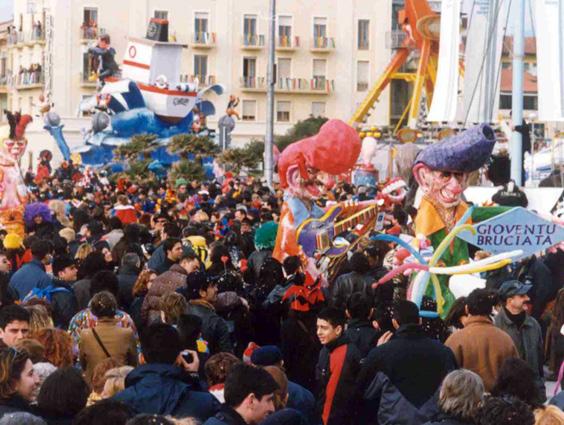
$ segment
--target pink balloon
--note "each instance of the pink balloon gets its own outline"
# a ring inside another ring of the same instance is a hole
[[[396,276],[410,269],[415,270],[429,271],[429,266],[417,263],[406,263],[392,270],[385,275],[380,279],[376,283],[372,284],[372,288],[375,288],[382,284],[387,282]]]

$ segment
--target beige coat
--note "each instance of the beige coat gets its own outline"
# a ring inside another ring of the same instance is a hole
[[[115,319],[105,318],[99,319],[95,329],[99,337],[106,349],[112,357],[126,365],[137,366],[137,357],[135,337],[132,329],[118,327]],[[108,358],[94,336],[92,329],[81,330],[79,344],[79,353],[81,366],[85,374],[85,378],[89,384],[91,381],[93,371],[97,364]]]
[[[519,354],[511,338],[507,333],[496,327],[487,317],[481,316],[471,316],[463,329],[454,333],[446,340],[445,345],[451,349],[455,356],[458,366],[462,368],[468,369],[478,374],[483,380],[486,391],[491,391],[503,362],[508,358],[519,357]]]

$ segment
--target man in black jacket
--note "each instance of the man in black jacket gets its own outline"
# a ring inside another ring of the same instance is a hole
[[[349,342],[348,338],[343,334],[346,320],[344,311],[331,307],[322,310],[317,317],[317,335],[323,347],[320,353],[316,373],[318,384],[318,412],[321,416],[324,425],[346,425],[356,423],[357,405],[356,379],[360,369],[361,355],[355,345]]]
[[[426,336],[420,325],[419,311],[416,305],[409,301],[402,300],[393,305],[392,322],[396,332],[387,332],[378,340],[378,347],[371,350],[364,362],[358,380],[360,389],[363,393],[363,424],[396,425],[411,425],[424,423],[437,413],[437,398],[442,380],[451,371],[457,368],[455,357],[451,350],[439,342]]]
[[[185,313],[196,315],[202,319],[202,337],[208,342],[210,353],[213,354],[221,352],[233,352],[233,344],[226,321],[216,313],[214,304],[217,300],[218,287],[217,282],[210,279],[202,272],[197,271],[187,275],[187,287],[185,291],[177,291],[184,294],[189,301],[189,305]]]
[[[53,280],[53,288],[51,291],[51,304],[53,319],[55,326],[64,329],[68,328],[69,323],[72,318],[78,311],[78,304],[75,296],[72,287],[77,277],[77,268],[73,260],[69,256],[58,257],[53,260],[52,268],[53,274],[57,278]]]

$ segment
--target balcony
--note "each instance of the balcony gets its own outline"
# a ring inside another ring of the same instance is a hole
[[[266,91],[266,77],[242,77],[240,81],[240,86],[243,92],[262,92]]]
[[[312,79],[296,78],[280,78],[275,87],[275,92],[278,93],[301,94],[315,94],[328,95],[334,91],[334,81],[321,77],[310,78]],[[243,77],[241,80],[241,90],[244,92],[266,92],[267,88],[266,77]]]
[[[325,77],[315,77],[310,79],[298,78],[279,78],[276,87],[276,91],[283,93],[310,94],[330,94],[334,89],[334,81],[326,79]]]
[[[29,46],[33,46],[35,44],[44,44],[45,42],[45,33],[42,27],[36,27],[31,31],[27,33],[24,34],[24,43]]]
[[[216,46],[216,33],[202,32],[198,32],[193,34],[191,47],[197,49],[210,49]]]
[[[80,75],[80,85],[83,87],[89,87],[96,88],[98,79],[97,75],[88,70],[85,72],[81,72]]]
[[[394,30],[386,32],[385,43],[385,48],[395,50],[401,48],[407,36],[405,32],[401,30]]]
[[[265,36],[261,34],[262,35],[254,34],[244,34],[242,38],[242,43],[241,48],[245,50],[262,50],[265,46]]]
[[[317,37],[312,40],[311,52],[316,53],[328,53],[334,51],[335,47],[335,42],[334,38],[324,37]]]
[[[18,90],[30,90],[38,88],[42,88],[44,85],[44,73],[40,70],[25,70],[15,76],[15,88]]]
[[[300,47],[300,38],[296,36],[292,38],[293,37],[282,36],[284,37],[277,37],[276,42],[276,50],[284,52],[284,51],[289,52],[295,51],[296,49]]]
[[[5,94],[3,93],[7,93],[8,87],[8,75],[0,75],[0,93]]]
[[[180,74],[180,85],[188,85],[183,88],[191,91],[196,91],[204,88],[211,85],[216,84],[216,75],[198,75]],[[181,86],[176,88],[182,88]]]

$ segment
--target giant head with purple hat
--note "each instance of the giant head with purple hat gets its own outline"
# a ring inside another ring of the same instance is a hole
[[[432,203],[448,209],[456,207],[460,203],[462,192],[466,189],[469,173],[478,169],[484,165],[491,155],[495,142],[495,136],[493,130],[488,126],[484,124],[471,128],[457,135],[449,137],[422,150],[416,158],[413,170],[413,174],[424,194]]]

